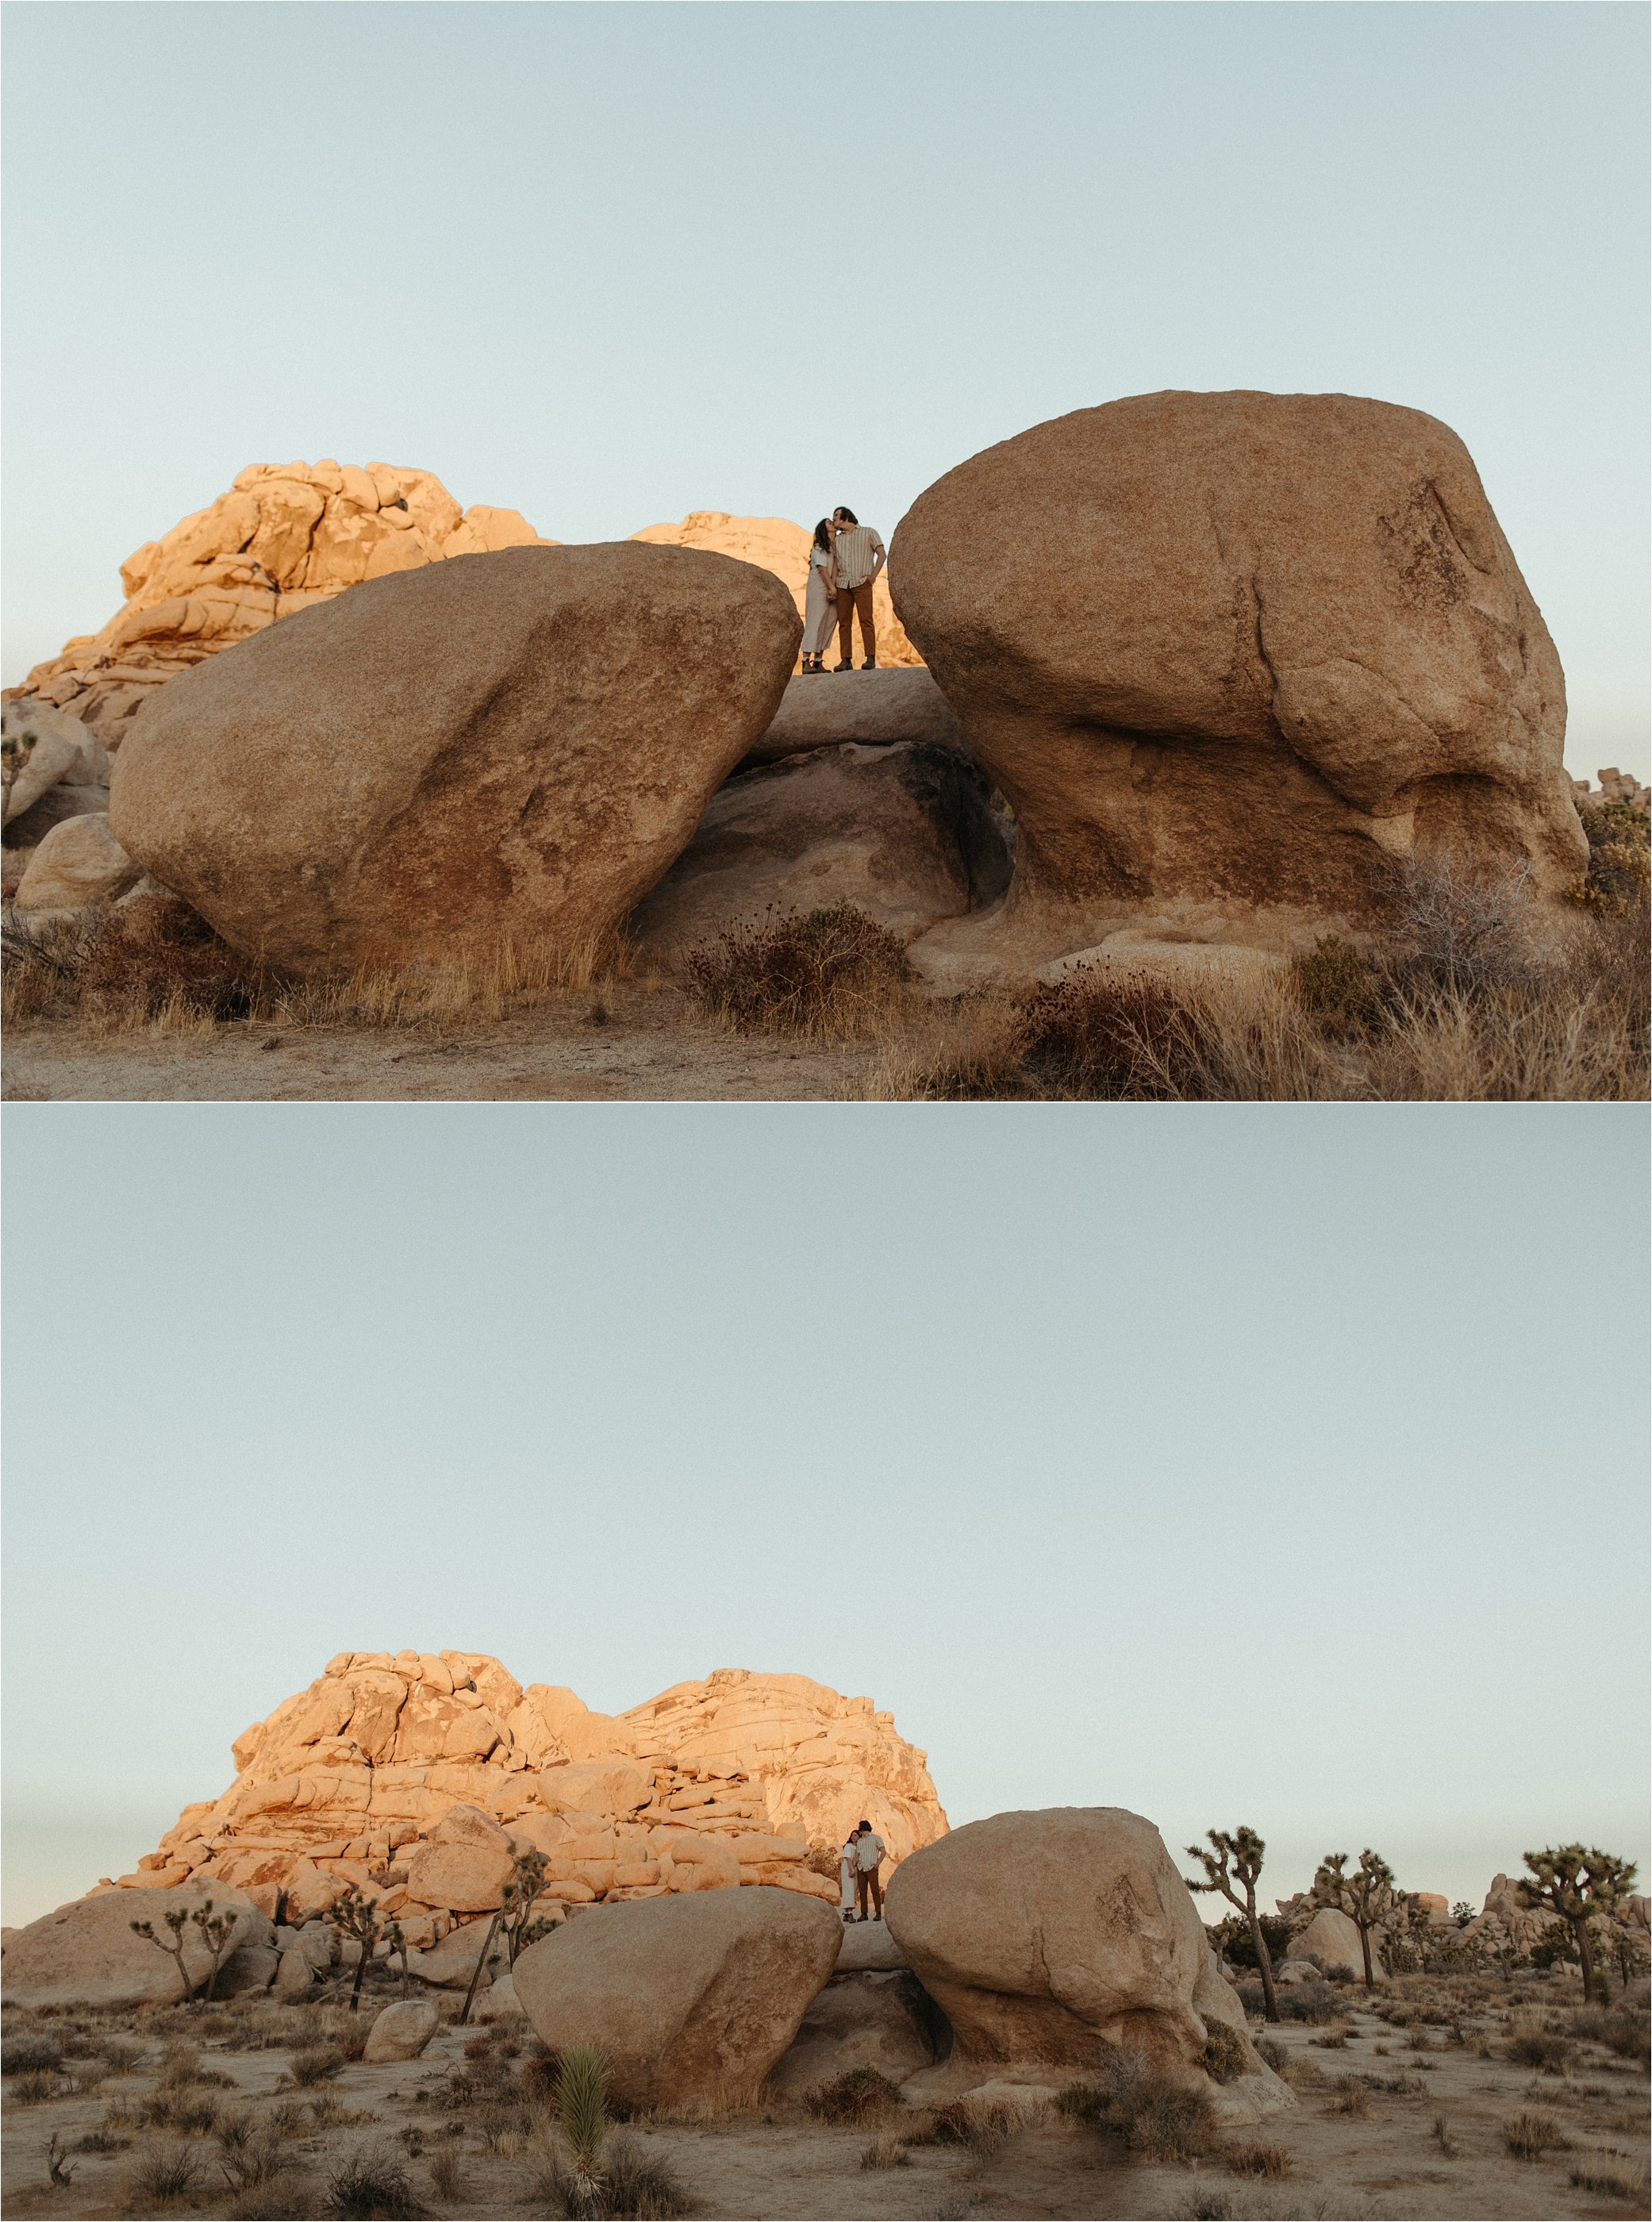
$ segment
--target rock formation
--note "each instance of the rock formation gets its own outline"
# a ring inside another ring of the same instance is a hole
[[[955,750],[933,743],[901,743],[885,747],[845,745],[793,756],[733,777],[713,797],[690,844],[631,919],[630,932],[641,949],[676,951],[739,923],[756,924],[768,909],[807,911],[846,901],[903,938],[998,900],[1009,882],[1013,829],[974,763]]]
[[[183,1993],[177,1963],[168,1952],[132,1932],[133,1920],[149,1920],[164,1944],[170,1942],[165,1915],[203,1910],[209,1898],[215,1911],[232,1914],[236,1924],[229,1941],[226,1961],[244,1947],[264,1948],[271,1936],[271,1924],[248,1895],[214,1876],[210,1886],[186,1880],[176,1886],[90,1894],[5,1936],[0,1982],[7,2005],[37,2007],[79,2003],[115,2008],[178,2001]],[[210,1957],[198,1927],[186,1920],[180,1936],[181,1955],[191,1982],[199,1986],[210,1972]]]
[[[834,687],[814,677],[795,676],[789,681],[779,712],[738,769],[744,771],[800,752],[850,744],[885,744],[914,741],[949,747],[967,756],[968,744],[954,712],[927,669],[919,667],[842,675]]]
[[[1561,759],[1566,700],[1559,658],[1460,441],[1420,411],[1341,396],[1165,392],[1115,402],[1046,423],[973,457],[920,495],[894,535],[890,562],[896,610],[1021,826],[1015,882],[1000,916],[932,936],[936,961],[1032,966],[1128,929],[1137,938],[1291,951],[1327,929],[1360,934],[1391,920],[1398,869],[1410,852],[1452,851],[1473,869],[1528,870],[1538,895],[1557,894],[1585,866],[1586,851]]]
[[[1334,1908],[1322,1906],[1314,1911],[1305,1926],[1291,1939],[1291,1957],[1313,1963],[1324,1975],[1351,1980],[1363,1981],[1364,1956],[1359,1928],[1351,1917]],[[1372,1971],[1375,1980],[1385,1980],[1377,1952],[1378,1939],[1372,1938]]]
[[[462,558],[374,581],[176,678],[144,706],[122,746],[111,786],[111,825],[125,851],[243,952],[301,972],[485,952],[506,942],[564,951],[602,938],[650,890],[688,842],[711,795],[775,715],[801,630],[788,596],[763,573],[714,555],[619,543],[579,548],[533,547]]]
[[[498,1903],[507,1836],[547,1855],[550,1880],[548,1908],[764,1883],[836,1905],[836,1849],[857,1819],[870,1817],[896,1862],[947,1829],[921,1754],[898,1736],[890,1717],[801,1677],[723,1670],[705,1681],[682,1684],[623,1716],[592,1714],[569,1689],[518,1683],[493,1657],[450,1651],[439,1654],[340,1654],[317,1680],[236,1741],[236,1781],[217,1800],[191,1805],[121,1889],[234,1885],[296,1924],[322,1911],[347,1880],[374,1890],[417,1949],[426,1949]]]
[[[956,2040],[950,2059],[912,2083],[927,2099],[1005,2080],[1058,2085],[1126,2050],[1204,2088],[1228,2118],[1250,2118],[1291,2100],[1250,2046],[1243,2009],[1221,1975],[1190,1892],[1152,1823],[1122,1809],[1065,1809],[1003,1814],[962,1827],[906,1861],[889,1883],[887,1923],[920,1981],[951,2024]]]
[[[142,873],[112,835],[107,811],[98,813],[77,813],[52,826],[33,851],[15,894],[17,907],[25,912],[73,909],[116,901],[138,883]]]
[[[678,524],[661,524],[646,528],[631,537],[651,544],[693,548],[728,555],[774,573],[791,591],[801,619],[804,612],[812,530],[782,518],[734,517],[720,512],[692,512]],[[874,628],[879,668],[919,666],[922,661],[895,614],[887,572],[880,575],[873,590]],[[859,655],[859,632],[856,623],[856,654]],[[835,645],[827,663],[837,662]]]
[[[429,472],[376,462],[360,468],[325,460],[316,464],[254,465],[239,473],[230,491],[136,551],[120,567],[125,603],[99,633],[70,639],[60,656],[34,668],[21,692],[74,712],[110,750],[118,747],[132,716],[158,686],[222,650],[361,582],[455,556],[545,543],[516,511],[480,505],[465,512]]]
[[[539,2037],[554,2052],[594,2044],[607,2056],[612,2093],[627,2107],[712,2103],[723,2106],[752,2103],[768,2073],[792,2043],[806,2010],[828,1981],[843,1932],[833,1909],[768,1888],[622,1906],[609,1918],[571,1924],[526,1949],[512,1971],[516,1995]]]

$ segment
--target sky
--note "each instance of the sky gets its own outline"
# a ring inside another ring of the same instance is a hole
[[[1580,1836],[1647,1864],[1647,1139],[1644,1108],[1461,1107],[6,1107],[5,1920],[29,1919],[148,1852],[182,1805],[228,1786],[232,1740],[344,1650],[474,1648],[612,1711],[724,1666],[804,1673],[883,1707],[923,1749],[952,1823],[1024,1806],[1117,1804],[1148,1816],[1177,1852],[1213,1825],[1261,1830],[1270,1895],[1303,1888],[1326,1851],[1379,1849],[1404,1884],[1478,1902],[1525,1849]]]
[[[1042,4],[533,5],[39,4],[5,9],[5,684],[119,607],[118,563],[260,461],[383,460],[433,469],[460,500],[520,508],[542,533],[566,540],[617,537],[698,508],[812,520],[840,501],[888,533],[926,485],[982,448],[1067,411],[1165,387],[1353,392],[1429,411],[1466,440],[1567,668],[1573,773],[1615,765],[1648,778],[1647,9],[1623,4]]]

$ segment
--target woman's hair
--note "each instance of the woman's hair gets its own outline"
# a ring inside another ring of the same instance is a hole
[[[818,522],[813,532],[813,544],[822,549],[829,551],[832,545],[829,518],[824,518]]]
[[[853,512],[845,505],[839,505],[834,514],[846,521],[851,527],[857,526],[858,519]]]

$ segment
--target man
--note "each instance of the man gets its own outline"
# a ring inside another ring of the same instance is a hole
[[[839,505],[833,512],[836,599],[841,659],[835,671],[852,670],[852,618],[858,612],[865,670],[877,668],[873,610],[873,586],[887,561],[885,547],[875,528],[861,526],[852,510]]]
[[[857,1855],[859,1921],[866,1922],[869,1893],[875,1910],[870,1918],[882,1922],[882,1897],[879,1868],[885,1852],[884,1842],[872,1829],[870,1821],[863,1820],[857,1826],[858,1842]]]

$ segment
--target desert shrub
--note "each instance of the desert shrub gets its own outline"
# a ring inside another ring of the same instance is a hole
[[[1346,938],[1333,934],[1318,938],[1312,951],[1292,959],[1291,983],[1301,1007],[1334,1035],[1347,1039],[1374,1030],[1386,1020],[1383,976],[1378,966]]]
[[[308,2047],[293,2052],[289,2070],[292,2082],[300,2087],[312,2087],[336,2075],[345,2063],[345,2056],[336,2044],[328,2044]]]
[[[826,1031],[851,1023],[905,979],[908,970],[900,940],[851,903],[845,901],[803,914],[768,911],[760,923],[738,926],[689,950],[684,961],[686,987],[690,998],[744,1030]]]
[[[1448,854],[1413,852],[1399,869],[1395,925],[1407,948],[1407,958],[1398,976],[1409,983],[1472,997],[1531,983],[1536,970],[1532,947],[1532,903],[1529,868],[1523,864],[1502,872],[1475,870]]]
[[[603,2215],[615,2222],[671,2222],[689,2213],[692,2203],[688,2193],[663,2158],[649,2152],[630,2137],[620,2134],[609,2138],[602,2163]]]
[[[74,2150],[91,2153],[108,2153],[128,2150],[131,2143],[130,2137],[120,2133],[106,2121],[83,2135],[77,2142]]]
[[[1568,899],[1581,908],[1602,915],[1615,916],[1646,904],[1652,889],[1652,851],[1649,848],[1649,818],[1622,803],[1592,802],[1581,805],[1579,814],[1589,843],[1589,861],[1585,873],[1567,891]]]
[[[1321,1979],[1281,1987],[1277,1994],[1281,2018],[1317,2026],[1339,2022],[1345,2011],[1344,2001],[1329,1984]]]
[[[280,2140],[268,2135],[248,2138],[227,2151],[221,2170],[225,2185],[232,2192],[242,2192],[267,2187],[279,2181],[286,2172],[287,2160]]]
[[[979,2153],[983,2148],[994,2147],[1018,2125],[1016,2115],[1004,2104],[964,2098],[950,2102],[936,2110],[922,2127],[905,2133],[901,2141],[913,2146],[958,2145]]]
[[[1144,2055],[1121,2053],[1109,2060],[1090,2083],[1065,2087],[1055,2101],[1058,2111],[1127,2144],[1131,2151],[1153,2161],[1172,2162],[1194,2159],[1218,2149],[1215,2120],[1209,2098],[1202,2089],[1189,2087],[1150,2064]]]
[[[817,2119],[834,2125],[857,2125],[879,2119],[901,2102],[900,2088],[876,2070],[869,2067],[851,2070],[806,2093],[801,2102],[806,2112]]]
[[[136,2200],[158,2204],[185,2198],[194,2190],[199,2179],[200,2165],[198,2156],[184,2145],[176,2144],[147,2148],[136,2160],[130,2172],[130,2187]]]
[[[1332,2111],[1351,2117],[1366,2117],[1371,2112],[1371,2094],[1364,2081],[1357,2075],[1342,2075],[1336,2080],[1332,2103]]]
[[[1255,1972],[1257,1966],[1255,1949],[1247,1917],[1236,1912],[1212,1926],[1211,1936],[1219,1942],[1222,1955],[1231,1968]],[[1259,1925],[1275,1969],[1287,1956],[1291,1933],[1291,1924],[1282,1917],[1259,1914]],[[1256,1993],[1261,1995],[1259,1983]]]
[[[1557,2034],[1528,2030],[1515,2034],[1509,2042],[1509,2058],[1517,2064],[1535,2068],[1547,2074],[1560,2075],[1566,2072],[1573,2057],[1573,2046],[1567,2039]]]
[[[219,2210],[227,2222],[305,2222],[312,2212],[308,2198],[284,2176],[267,2185],[255,2186],[229,2194]]]
[[[1227,2084],[1251,2070],[1250,2046],[1243,2034],[1228,2024],[1215,2020],[1207,2021],[1208,2034],[1204,2054],[1205,2070],[1217,2084]]]
[[[1283,2178],[1291,2173],[1291,2159],[1289,2150],[1278,2144],[1259,2141],[1228,2148],[1226,2156],[1229,2169],[1236,2175],[1250,2175],[1271,2179]]]
[[[425,2212],[416,2200],[405,2166],[389,2148],[380,2146],[361,2150],[330,2176],[323,2212],[342,2222],[405,2222],[405,2219],[421,2217]]]
[[[71,2087],[66,2079],[59,2074],[46,2070],[30,2070],[13,2078],[8,2095],[15,2103],[22,2106],[33,2106],[69,2095]]]
[[[554,2100],[560,2068],[559,2058],[554,2051],[545,2051],[527,2060],[517,2075],[517,2085],[524,2103],[536,2106],[547,2106]]]
[[[466,2183],[460,2156],[455,2150],[449,2148],[438,2151],[429,2162],[431,2182],[436,2196],[444,2204],[456,2203],[466,2196]]]
[[[218,2110],[217,2102],[210,2097],[196,2096],[186,2087],[174,2089],[160,2088],[141,2103],[137,2117],[144,2125],[168,2129],[181,2136],[205,2137],[215,2129]]]
[[[332,2037],[332,2043],[346,2062],[362,2059],[371,2030],[371,2022],[356,2014],[342,2023]]]
[[[1021,1064],[1042,1092],[1088,1100],[1182,1100],[1199,1095],[1204,1030],[1197,1007],[1157,978],[1081,969],[1058,984],[1038,988],[1021,1005]]]
[[[1552,2151],[1570,2150],[1570,2144],[1557,2117],[1541,2109],[1526,2108],[1520,2111],[1503,2125],[1503,2139],[1507,2150],[1516,2157],[1536,2162]]]
[[[1567,2181],[1573,2188],[1629,2203],[1643,2209],[1648,2205],[1649,2187],[1648,2172],[1597,2162],[1570,2169]]]
[[[0,2046],[0,2074],[9,2076],[29,2072],[55,2070],[61,2066],[65,2055],[64,2045],[47,2035],[29,2033],[7,2039]]]
[[[1264,2036],[1256,2041],[1255,2049],[1266,2065],[1276,2074],[1285,2076],[1290,2065],[1291,2056],[1285,2048],[1276,2040]]]
[[[910,2153],[897,2137],[886,2136],[870,2142],[862,2153],[859,2164],[863,2170],[882,2170],[910,2165]]]

